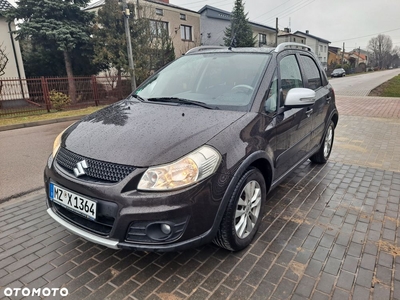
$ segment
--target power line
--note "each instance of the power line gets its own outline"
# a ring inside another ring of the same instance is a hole
[[[384,31],[377,33],[367,35],[363,36],[355,37],[354,38],[342,39],[337,41],[333,41],[332,43],[345,41],[356,39],[372,36],[377,35],[384,33],[390,32],[398,30],[400,30],[400,28],[397,28],[395,29]]]
[[[252,19],[255,20],[265,15],[271,13],[269,12],[273,11],[278,8],[287,3],[291,1],[292,0],[289,0],[277,6],[270,10],[265,13],[262,13],[264,14],[258,16]]]
[[[317,0],[306,0],[301,2],[300,2],[295,5],[287,11],[285,12],[281,15],[278,14],[276,17],[281,18],[285,17],[307,6]],[[275,17],[272,17],[273,18],[268,18],[265,22],[267,23],[275,19]],[[298,6],[301,5],[300,7],[297,7],[297,9],[293,9],[297,6]],[[307,2],[308,1],[310,2]],[[302,5],[303,4],[305,5]]]

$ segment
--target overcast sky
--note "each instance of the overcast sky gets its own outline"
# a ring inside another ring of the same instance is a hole
[[[310,34],[329,40],[332,46],[342,47],[344,41],[346,51],[360,47],[366,49],[369,40],[380,33],[388,35],[392,38],[393,46],[400,46],[400,0],[286,0],[248,0],[243,3],[245,3],[245,10],[248,14],[249,20],[263,24],[268,26],[275,27],[275,18],[279,17],[279,28],[289,27],[289,22],[292,32],[309,30]],[[197,11],[205,5],[213,6],[228,11],[232,11],[234,0],[170,0],[170,3],[193,10]]]
[[[279,17],[279,28],[291,27],[292,32],[309,30],[310,34],[329,40],[332,46],[342,47],[343,42],[345,42],[345,51],[360,47],[366,49],[370,39],[381,33],[388,35],[392,38],[393,46],[400,46],[400,0],[278,0],[245,0],[245,10],[248,14],[249,20],[269,26],[275,27],[275,18]],[[228,11],[232,11],[234,0],[170,0],[170,3],[189,9],[197,11],[207,4]],[[8,0],[13,4],[15,0]]]

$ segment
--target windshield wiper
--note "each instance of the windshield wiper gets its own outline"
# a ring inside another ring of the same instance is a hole
[[[147,99],[148,101],[161,102],[168,102],[173,103],[186,104],[200,106],[204,108],[211,109],[217,109],[219,108],[210,106],[203,102],[191,100],[175,97],[161,97],[157,98],[151,98]]]
[[[140,96],[136,94],[132,94],[131,97],[135,98],[141,101],[142,102],[147,101],[145,99]]]

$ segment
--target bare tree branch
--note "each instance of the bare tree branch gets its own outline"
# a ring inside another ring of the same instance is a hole
[[[0,76],[3,76],[5,73],[5,69],[8,62],[8,58],[5,51],[6,51],[6,47],[2,45],[4,44],[2,42],[0,45]]]

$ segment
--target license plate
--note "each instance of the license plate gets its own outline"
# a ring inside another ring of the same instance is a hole
[[[94,201],[88,199],[77,194],[57,185],[50,183],[50,199],[56,203],[70,210],[87,218],[92,220],[96,219],[96,215],[97,203]]]

